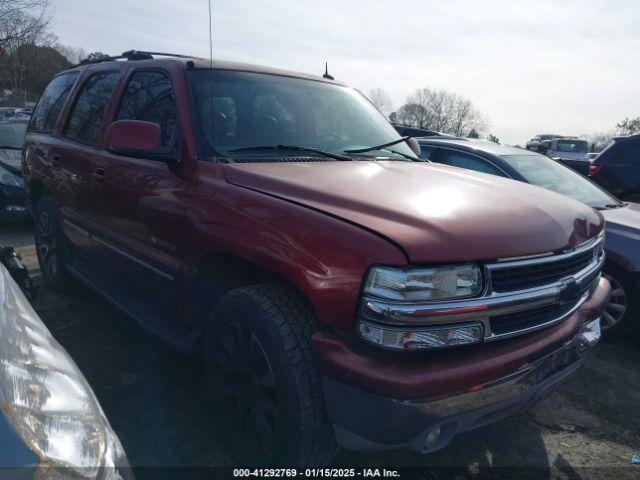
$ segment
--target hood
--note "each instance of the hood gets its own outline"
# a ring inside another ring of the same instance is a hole
[[[225,174],[228,182],[304,205],[359,225],[391,240],[401,247],[412,263],[476,261],[535,254],[572,248],[599,232],[605,224],[600,214],[583,204],[555,193],[524,183],[437,164],[381,161],[355,161],[351,162],[325,162],[247,163],[225,165]]]
[[[619,208],[604,210],[602,212],[606,222],[607,232],[615,230],[622,230],[640,234],[640,204],[634,203],[628,203],[627,206]]]

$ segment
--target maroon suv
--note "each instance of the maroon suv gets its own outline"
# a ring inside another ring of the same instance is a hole
[[[184,58],[157,58],[137,52],[123,61],[106,61],[72,68],[55,77],[41,98],[31,120],[23,162],[24,176],[36,222],[36,246],[44,280],[52,288],[64,288],[72,276],[91,286],[143,326],[180,351],[202,355],[213,400],[211,406],[232,450],[251,463],[318,465],[330,462],[339,446],[360,450],[409,449],[425,453],[445,446],[457,433],[482,426],[528,407],[578,366],[581,355],[599,339],[598,320],[611,287],[599,276],[603,260],[603,216],[583,204],[533,186],[441,165],[414,163],[414,144],[401,138],[375,108],[356,91],[330,79],[240,64]]]

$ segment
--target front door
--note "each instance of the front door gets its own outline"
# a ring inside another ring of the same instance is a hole
[[[178,298],[182,265],[183,218],[188,184],[180,164],[149,158],[135,158],[113,154],[103,149],[95,160],[102,176],[95,188],[96,216],[99,223],[108,226],[93,237],[105,266],[126,283],[147,296],[158,304],[175,313],[179,312]],[[161,140],[156,153],[169,155],[176,154],[179,135],[174,94],[170,76],[162,70],[133,70],[129,76],[114,120],[136,119],[158,123],[161,128]]]

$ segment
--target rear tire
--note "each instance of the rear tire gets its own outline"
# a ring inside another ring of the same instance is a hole
[[[203,352],[208,386],[218,420],[230,450],[244,465],[301,466],[322,466],[331,462],[338,450],[332,428],[325,410],[321,381],[314,364],[310,342],[315,323],[314,315],[302,296],[292,289],[276,284],[264,284],[239,288],[227,293],[212,310],[207,328]]]
[[[640,316],[640,304],[639,293],[636,287],[623,269],[614,264],[606,264],[603,270],[603,276],[609,280],[612,288],[610,301],[606,306],[601,321],[602,330],[605,338],[622,338],[634,331],[639,326]]]
[[[70,257],[70,247],[67,239],[62,230],[58,207],[51,196],[46,195],[38,203],[35,210],[35,239],[36,251],[42,278],[45,285],[54,291],[63,292],[69,288],[70,278],[65,270]]]

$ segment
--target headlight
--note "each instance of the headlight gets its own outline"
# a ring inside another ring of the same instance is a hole
[[[126,457],[119,440],[111,428],[85,378],[66,352],[51,335],[5,268],[0,265],[0,409],[25,444],[40,458],[40,468],[44,470],[36,474],[36,478],[65,478],[76,479],[91,478],[112,479],[132,478]]]
[[[479,266],[475,264],[462,264],[423,268],[411,268],[405,269],[386,267],[375,267],[371,269],[365,283],[364,294],[384,299],[410,302],[427,301],[435,301],[475,296],[479,295],[482,289],[482,277]]]
[[[0,184],[8,186],[14,186],[20,188],[24,188],[24,183],[22,179],[1,166],[0,167]]]

